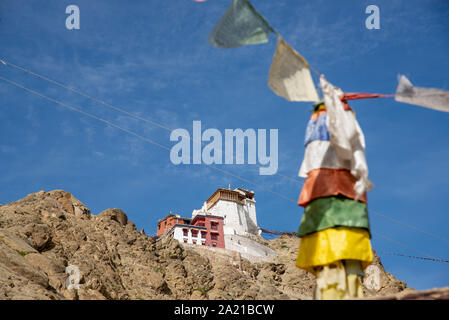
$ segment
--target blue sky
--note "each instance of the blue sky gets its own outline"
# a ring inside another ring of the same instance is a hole
[[[304,153],[303,139],[311,107],[309,103],[287,102],[273,93],[267,86],[268,73],[277,40],[272,35],[269,43],[226,50],[213,48],[207,42],[208,35],[231,1],[213,0],[199,3],[189,0],[152,1],[96,0],[45,1],[29,0],[1,0],[0,5],[0,58],[51,78],[145,118],[153,119],[171,128],[184,128],[192,132],[192,121],[201,120],[204,128],[231,129],[279,129],[279,173],[295,179]],[[200,165],[173,166],[168,152],[100,122],[86,117],[0,81],[0,203],[8,203],[40,190],[65,189],[85,203],[96,214],[110,207],[121,208],[138,227],[155,234],[157,221],[171,211],[190,216],[218,187],[242,187],[256,191],[258,223],[266,229],[297,231],[302,213],[301,208],[260,188]],[[415,86],[449,89],[449,2],[444,0],[344,1],[253,0],[252,4],[288,42],[333,84],[349,92],[395,93],[398,74],[405,74]],[[370,177],[376,188],[369,193],[369,209],[449,239],[447,200],[449,196],[449,114],[396,102],[392,98],[354,101],[351,105],[365,134]],[[170,147],[169,132],[125,116],[61,88],[12,68],[0,65],[0,75],[65,103],[73,105]],[[415,288],[424,289],[449,285],[449,265],[382,254],[382,261],[388,271]],[[371,213],[372,231],[435,257],[449,259],[449,243],[394,223]],[[247,165],[222,165],[221,168],[296,200],[302,184],[277,176],[260,176],[258,167]],[[380,7],[381,30],[365,29],[365,9],[370,3]],[[421,254],[374,236],[372,240],[374,249],[411,255]],[[80,6],[81,30],[67,30],[65,8],[72,4]]]

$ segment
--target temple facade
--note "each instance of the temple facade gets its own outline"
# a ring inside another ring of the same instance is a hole
[[[174,214],[170,214],[158,222],[157,236],[165,235],[173,237],[181,243],[220,248],[228,249],[239,252],[242,256],[251,260],[268,260],[275,255],[274,250],[255,241],[254,237],[261,237],[261,230],[258,226],[256,212],[254,192],[238,188],[233,190],[220,188],[215,191],[203,205],[199,210],[193,210],[191,218],[183,218],[179,215]]]
[[[192,219],[199,214],[209,214],[223,218],[224,228],[224,235],[240,235],[245,236],[249,234],[256,235],[260,235],[261,233],[260,229],[258,228],[254,195],[255,195],[253,191],[249,191],[237,188],[233,190],[227,189],[219,189],[206,201],[201,209],[192,211]]]

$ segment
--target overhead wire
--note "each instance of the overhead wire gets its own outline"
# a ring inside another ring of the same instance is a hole
[[[126,115],[130,117],[150,124],[160,128],[167,131],[172,132],[174,128],[169,128],[169,127],[157,121],[151,119],[145,118],[104,101],[100,99],[94,97],[62,83],[58,81],[54,80],[25,68],[9,62],[0,58],[0,62],[7,66],[9,66],[34,76],[79,95],[102,105],[115,111]],[[277,172],[274,174],[291,181],[302,184],[304,183],[303,181],[296,179]],[[260,168],[264,167],[256,163],[255,165]],[[193,139],[189,136],[185,137],[193,141]],[[203,143],[201,140],[200,142],[202,145]]]
[[[41,93],[34,90],[28,88],[18,83],[5,78],[0,75],[0,80],[4,81],[10,84],[29,92],[33,94],[69,109],[75,111],[84,115],[102,122],[123,131],[142,139],[155,145],[167,150],[171,149],[148,138],[142,136],[132,131],[115,124],[110,121],[104,119],[82,110],[76,107],[67,104],[47,96]]]
[[[444,263],[449,264],[449,260],[433,258],[424,257],[409,255],[407,255],[399,253],[390,252],[386,252],[382,250],[376,250],[376,253],[380,253],[381,254],[398,256],[415,259],[422,260],[426,260],[436,262],[440,262]]]
[[[375,215],[379,216],[383,218],[391,221],[397,224],[402,225],[406,227],[433,237],[443,241],[447,243],[449,243],[449,240],[441,236],[423,230],[412,225],[401,221],[390,217],[371,210],[369,212]]]
[[[390,242],[407,249],[418,253],[425,256],[425,257],[409,255],[404,254],[400,253],[383,251],[384,250],[375,249],[375,253],[398,256],[416,259],[420,260],[424,260],[449,264],[449,260],[445,259],[437,258],[431,256],[421,251],[410,247],[398,241],[385,236],[378,233],[371,232],[376,236]],[[281,235],[286,235],[290,237],[296,237],[296,233],[289,231],[277,231],[261,228],[262,233],[269,237],[271,239]]]
[[[0,80],[4,81],[12,85],[22,89],[28,92],[50,101],[54,103],[58,104],[73,111],[80,113],[84,115],[102,122],[125,132],[143,140],[157,146],[169,151],[172,149],[153,140],[143,136],[131,130],[122,127],[110,121],[82,110],[76,107],[47,96],[39,92],[26,87],[18,83],[8,79],[0,76]],[[297,202],[281,194],[255,182],[239,176],[231,172],[217,167],[209,164],[203,164],[210,168],[221,172],[247,183],[254,185],[268,192],[292,202],[296,203]]]
[[[436,259],[436,258],[420,250],[412,248],[406,245],[399,241],[395,240],[383,235],[376,232],[372,232],[372,234],[387,241],[395,244],[404,248],[408,250],[410,250],[425,256],[432,259]]]
[[[378,233],[372,232],[375,236],[379,237],[389,242],[390,242],[407,249],[418,253],[425,256],[425,257],[412,256],[398,253],[383,252],[382,250],[377,250],[375,251],[381,253],[385,254],[388,254],[413,258],[422,260],[426,260],[445,263],[449,265],[449,260],[434,257],[420,250],[415,249],[410,247],[399,241],[390,238],[386,236],[382,235]]]

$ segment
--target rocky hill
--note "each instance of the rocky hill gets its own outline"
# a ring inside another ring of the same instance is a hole
[[[215,250],[203,247],[181,245],[176,240],[165,238],[157,240],[137,230],[135,224],[129,221],[125,213],[118,209],[108,209],[96,215],[91,214],[87,207],[68,192],[58,190],[49,192],[40,191],[17,201],[0,207],[0,299],[311,299],[314,286],[314,277],[294,266],[299,242],[299,238],[284,236],[271,240],[259,240],[279,252],[274,262],[252,263],[236,253],[225,250]],[[374,264],[380,268],[380,286],[376,291],[365,289],[366,296],[392,295],[413,290],[384,270],[377,255]],[[68,276],[65,272],[68,265],[78,266],[80,273],[80,289],[66,289],[66,280]]]

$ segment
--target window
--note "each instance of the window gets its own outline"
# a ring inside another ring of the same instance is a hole
[[[191,230],[192,236],[193,237],[198,237],[198,230]]]
[[[211,239],[214,240],[218,240],[218,234],[214,233],[211,234]]]
[[[218,230],[218,223],[216,222],[211,222],[211,230]]]
[[[195,244],[198,242],[195,240],[192,241],[194,245]]]
[[[205,246],[207,244],[204,242],[202,242],[202,245]]]
[[[218,246],[217,245],[216,242],[213,242],[212,245],[214,247]]]
[[[205,232],[201,232],[201,237],[202,239],[206,239],[207,233]]]
[[[187,243],[187,239],[184,239],[184,243]]]
[[[183,229],[183,234],[186,238],[188,235],[188,230],[187,229]]]

